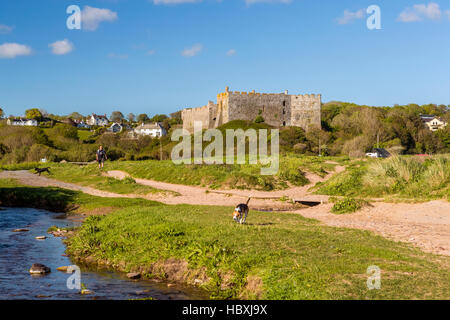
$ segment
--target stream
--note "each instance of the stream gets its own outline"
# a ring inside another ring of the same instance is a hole
[[[87,295],[81,295],[78,289],[68,289],[67,281],[71,274],[57,271],[57,267],[74,265],[65,254],[65,246],[60,238],[47,234],[48,228],[54,225],[58,227],[71,227],[79,225],[81,222],[62,214],[57,214],[42,210],[26,208],[2,208],[0,212],[0,300],[32,300],[36,299],[65,300],[90,300],[95,299],[122,300],[151,298],[159,300],[200,300],[209,298],[204,292],[196,288],[178,286],[168,287],[167,283],[148,280],[135,281],[127,279],[125,275],[113,272],[94,270],[81,266],[81,281],[87,289],[94,293]],[[43,276],[30,275],[29,270],[33,263],[43,264],[51,268],[51,273]],[[24,228],[30,230],[27,232],[11,232],[19,228]],[[46,240],[35,240],[39,236],[47,236]]]

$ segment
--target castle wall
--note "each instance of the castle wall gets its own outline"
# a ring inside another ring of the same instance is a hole
[[[251,93],[241,92],[229,93],[228,106],[228,121],[237,120],[243,120],[254,121],[259,115],[262,116],[267,124],[277,127],[285,126],[289,126],[291,117],[290,104],[291,100],[289,94],[265,94],[250,92]]]
[[[291,96],[291,125],[294,126],[300,127],[307,130],[309,126],[315,126],[321,129],[321,95],[316,95],[312,94],[310,95],[307,94],[303,95],[296,95]]]
[[[202,121],[202,129],[207,129],[215,127],[215,120],[217,110],[217,106],[211,101],[207,105],[202,107],[196,108],[190,108],[182,110],[183,128],[187,130],[191,133],[195,132],[194,131],[194,121]]]

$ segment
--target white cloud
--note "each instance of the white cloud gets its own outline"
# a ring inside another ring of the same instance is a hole
[[[153,3],[156,5],[172,5],[190,3],[197,3],[203,1],[201,0],[153,0]]]
[[[337,18],[337,23],[341,25],[343,25],[351,23],[356,20],[364,18],[365,13],[366,12],[362,9],[359,10],[354,12],[348,10],[344,10],[344,15],[341,17]]]
[[[98,27],[100,23],[105,21],[110,22],[116,21],[118,17],[117,13],[107,9],[96,8],[88,6],[84,6],[83,10],[81,12],[82,29],[89,31],[95,31]]]
[[[156,52],[156,50],[155,50],[151,49],[153,50],[148,50],[147,53],[147,55],[154,55]]]
[[[274,4],[277,3],[288,4],[292,2],[292,0],[245,0],[245,3],[249,6],[254,4],[263,3],[270,3]]]
[[[450,20],[450,10],[446,10],[448,11],[445,11],[445,15],[447,16],[448,20]]]
[[[424,19],[435,20],[439,20],[441,17],[441,12],[439,4],[432,2],[428,4],[417,4],[407,8],[399,14],[398,21],[405,22],[412,22],[423,21]]]
[[[13,28],[13,27],[6,25],[0,24],[0,34],[6,34],[12,32]]]
[[[112,53],[108,54],[109,59],[110,58],[117,59],[127,59],[128,57],[128,55],[126,54],[121,54]]]
[[[0,46],[0,59],[10,59],[14,58],[18,56],[26,56],[31,54],[32,53],[32,49],[28,46],[15,43],[5,43],[1,45]]]
[[[195,45],[189,48],[185,48],[187,49],[183,50],[182,55],[186,57],[192,57],[197,55],[202,51],[203,47],[201,44],[195,44]]]
[[[227,51],[226,55],[228,56],[232,56],[236,54],[236,50],[235,49],[231,49]]]
[[[67,39],[64,39],[64,40],[53,42],[55,43],[49,44],[50,49],[51,47],[52,49],[52,53],[56,55],[64,55],[70,53],[74,48],[73,44]]]

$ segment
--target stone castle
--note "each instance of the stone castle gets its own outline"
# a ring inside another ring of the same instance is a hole
[[[232,120],[243,120],[254,121],[259,115],[263,118],[265,123],[275,127],[292,126],[296,126],[307,130],[309,126],[314,126],[321,127],[321,95],[310,94],[300,95],[290,95],[288,92],[276,94],[256,93],[255,91],[249,92],[231,92],[227,86],[225,92],[217,94],[217,104],[211,101],[205,106],[197,108],[187,108],[182,111],[183,127],[191,133],[194,131],[194,121],[202,121],[202,129],[207,129],[216,128]]]

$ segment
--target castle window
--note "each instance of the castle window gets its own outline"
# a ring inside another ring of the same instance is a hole
[[[286,106],[286,101],[283,101],[283,106]]]
[[[283,122],[283,126],[286,126],[286,122],[284,120]]]
[[[284,108],[283,111],[283,115],[286,114],[286,110]]]

